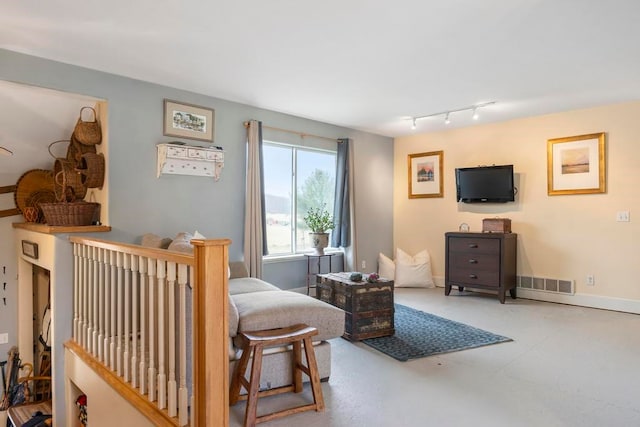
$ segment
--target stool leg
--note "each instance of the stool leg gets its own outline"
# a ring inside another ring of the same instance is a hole
[[[300,367],[302,363],[301,352],[301,341],[297,340],[292,343],[292,376],[294,388],[294,393],[299,393],[303,391],[302,382],[302,371]]]
[[[230,397],[230,405],[233,406],[238,402],[241,390],[242,385],[239,379],[245,375],[247,366],[251,351],[251,347],[245,345],[240,359],[237,363],[235,367],[230,388],[229,399]]]
[[[260,385],[260,380],[262,360],[263,348],[261,345],[256,345],[253,354],[253,360],[250,381],[250,386],[248,392],[247,404],[246,409],[244,427],[254,427],[256,423],[258,397]]]
[[[318,368],[314,349],[312,345],[312,341],[310,337],[304,339],[304,347],[307,360],[307,366],[309,371],[314,401],[316,404],[316,411],[323,411],[325,407]]]

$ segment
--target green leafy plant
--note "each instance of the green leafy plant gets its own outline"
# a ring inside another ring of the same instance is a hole
[[[312,232],[317,233],[325,233],[329,230],[332,230],[334,227],[334,219],[325,208],[326,205],[323,204],[322,207],[315,208],[311,208],[307,211],[307,215],[303,218],[306,224]]]

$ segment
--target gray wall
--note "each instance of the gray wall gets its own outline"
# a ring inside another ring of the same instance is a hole
[[[359,268],[363,259],[367,265],[366,272],[375,270],[378,251],[390,254],[393,247],[392,224],[393,139],[227,101],[216,98],[0,49],[0,79],[104,99],[108,102],[109,132],[109,202],[111,233],[102,237],[132,243],[147,231],[171,237],[180,231],[198,231],[210,238],[230,238],[233,242],[230,248],[230,259],[242,259],[245,171],[245,132],[243,122],[250,119],[262,120],[265,125],[333,138],[346,137],[353,139],[357,236],[353,247]],[[162,136],[163,102],[165,98],[215,108],[215,144],[225,149],[225,165],[219,182],[199,177],[172,175],[156,177],[156,144],[176,139]],[[306,269],[305,260],[296,260],[289,263],[265,264],[265,277],[285,289],[304,286]],[[10,345],[15,343],[15,310],[2,309],[0,313],[2,330],[10,332]],[[11,241],[11,228],[2,227],[3,245]],[[0,361],[9,347],[0,344]],[[9,288],[7,295],[9,301],[16,301]],[[12,265],[6,272],[13,277],[15,269]],[[12,217],[10,221],[20,221],[20,217]]]

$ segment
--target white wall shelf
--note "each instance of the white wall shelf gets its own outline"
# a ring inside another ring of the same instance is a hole
[[[171,174],[213,177],[215,181],[219,180],[224,164],[224,152],[217,148],[211,148],[167,143],[157,144],[157,178],[162,174]]]

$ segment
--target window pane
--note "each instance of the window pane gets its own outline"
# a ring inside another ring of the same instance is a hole
[[[334,203],[336,158],[335,153],[298,149],[296,159],[297,181],[296,195],[297,199],[296,212],[296,222],[297,226],[296,239],[297,252],[302,252],[310,250],[311,246],[309,235],[309,230],[304,222],[304,217],[310,208],[319,208],[323,206],[332,216]]]
[[[263,144],[265,201],[266,227],[266,237],[269,255],[293,253],[291,221],[292,201],[292,160],[293,148]]]

